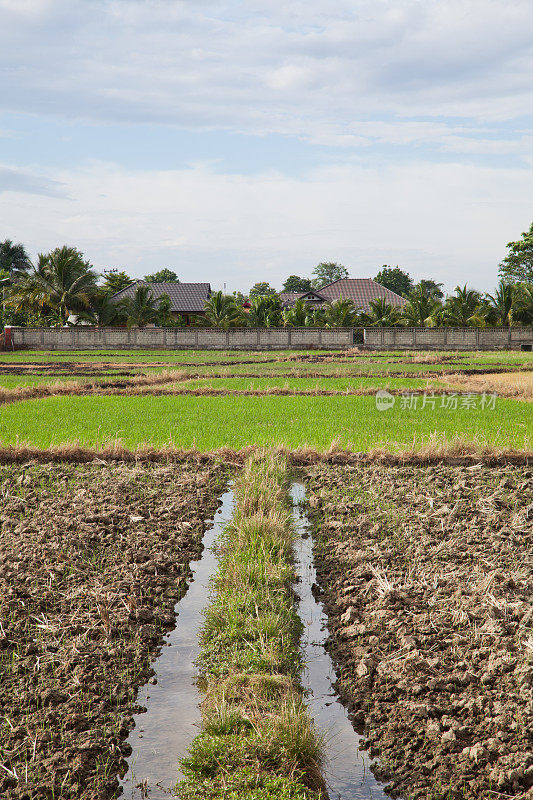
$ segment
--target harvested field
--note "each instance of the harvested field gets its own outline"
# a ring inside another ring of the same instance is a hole
[[[308,474],[309,502],[316,524],[315,552],[319,583],[329,615],[330,651],[338,667],[339,689],[356,725],[365,731],[367,749],[381,760],[377,775],[387,781],[390,795],[415,800],[444,800],[533,797],[533,471],[531,467],[438,464],[428,467],[405,465],[321,465],[311,467]]]
[[[512,397],[529,401],[533,400],[533,372],[527,371],[517,371],[511,374],[506,373],[478,376],[473,376],[465,377],[461,375],[448,376],[446,380],[449,384],[463,391],[484,392],[496,392],[499,396]]]
[[[0,466],[2,499],[0,553],[0,655],[2,675],[0,746],[0,795],[11,800],[37,800],[67,798],[98,800],[115,796],[129,746],[124,742],[131,727],[137,689],[148,680],[165,631],[174,626],[174,605],[187,587],[190,559],[198,557],[206,518],[213,516],[228,475],[227,468],[214,461],[201,464],[193,458],[180,464],[107,463],[97,459],[87,464],[27,462]]]

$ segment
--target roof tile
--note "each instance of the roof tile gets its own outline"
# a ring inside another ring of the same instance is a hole
[[[200,312],[204,310],[204,305],[211,293],[210,283],[186,283],[168,282],[150,283],[138,280],[111,296],[111,301],[119,301],[125,298],[134,296],[137,285],[146,285],[152,290],[153,296],[156,301],[164,294],[168,295],[171,301],[171,311],[177,313],[189,313]]]

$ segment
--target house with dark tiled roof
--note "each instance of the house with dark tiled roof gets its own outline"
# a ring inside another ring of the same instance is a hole
[[[149,286],[156,304],[165,293],[171,299],[171,313],[174,318],[180,316],[185,318],[187,326],[191,321],[191,317],[205,315],[204,307],[211,294],[211,288],[209,283],[189,283],[167,282],[150,283],[140,280],[133,282],[126,287],[111,296],[111,301],[117,303],[128,297],[133,298],[138,285]]]
[[[350,299],[357,310],[367,312],[371,310],[370,305],[371,301],[381,298],[394,307],[401,308],[408,302],[404,298],[370,278],[345,278],[333,282],[322,287],[318,290],[302,293],[281,293],[280,298],[284,307],[292,307],[298,298],[313,306],[319,307],[336,301],[340,299]]]

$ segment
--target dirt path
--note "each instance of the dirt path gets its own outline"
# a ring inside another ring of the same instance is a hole
[[[431,467],[363,465],[332,466],[318,465],[310,470],[310,501],[318,527],[316,553],[319,582],[329,614],[331,652],[338,666],[340,692],[351,710],[354,722],[365,732],[368,749],[382,761],[381,777],[388,780],[391,796],[423,800],[450,800],[533,797],[533,469],[526,467],[487,468],[477,464],[466,466],[436,465]]]

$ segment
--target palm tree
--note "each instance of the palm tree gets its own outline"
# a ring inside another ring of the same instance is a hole
[[[62,322],[65,324],[70,314],[87,310],[97,289],[96,284],[97,276],[88,263],[77,249],[65,246],[56,249],[45,255],[39,254],[38,263],[31,273],[21,278],[15,282],[9,296],[8,304],[16,310],[27,309],[53,309],[57,311]]]
[[[83,311],[78,317],[100,327],[112,326],[120,315],[118,305],[112,302],[107,292],[101,290],[94,295],[91,301],[90,307],[87,311]]]
[[[476,290],[468,289],[466,284],[462,287],[456,286],[454,290],[456,294],[447,298],[444,307],[444,318],[447,323],[457,327],[476,326],[481,326],[484,322],[481,301],[481,295]]]
[[[533,284],[521,284],[519,287],[519,297],[517,301],[517,309],[515,315],[516,318],[521,324],[529,326],[533,325]]]
[[[439,313],[443,306],[427,288],[420,284],[408,295],[408,302],[403,309],[402,316],[407,325],[414,327],[434,327],[437,323]]]
[[[15,280],[27,274],[32,265],[29,257],[22,243],[14,244],[11,240],[7,239],[0,243],[0,269],[6,272],[11,280]]]
[[[221,290],[212,294],[204,305],[205,314],[201,321],[206,322],[210,325],[227,330],[228,328],[238,326],[243,324],[243,313],[237,305],[233,296],[223,294]]]
[[[513,312],[515,304],[519,296],[516,286],[501,280],[494,295],[487,294],[487,298],[489,302],[490,315],[495,325],[499,325],[503,327],[510,327],[513,320]]]
[[[352,300],[340,298],[324,308],[324,320],[327,327],[353,327],[357,321],[357,312]]]
[[[383,327],[394,327],[399,325],[401,320],[401,314],[399,309],[389,303],[383,298],[378,298],[370,302],[370,312],[362,315],[361,320],[364,325]]]
[[[118,309],[126,318],[126,323],[129,328],[136,326],[142,328],[151,323],[156,323],[159,315],[159,311],[155,304],[152,291],[148,286],[138,283],[135,290],[133,297],[125,297],[118,305]]]
[[[282,309],[280,299],[278,295],[263,295],[259,296],[255,296],[252,301],[250,311],[247,317],[248,324],[254,327],[274,327],[282,325]]]
[[[309,312],[310,310],[307,303],[303,299],[299,298],[295,302],[292,308],[288,308],[283,311],[283,322],[285,326],[298,327],[304,327],[309,319]]]

